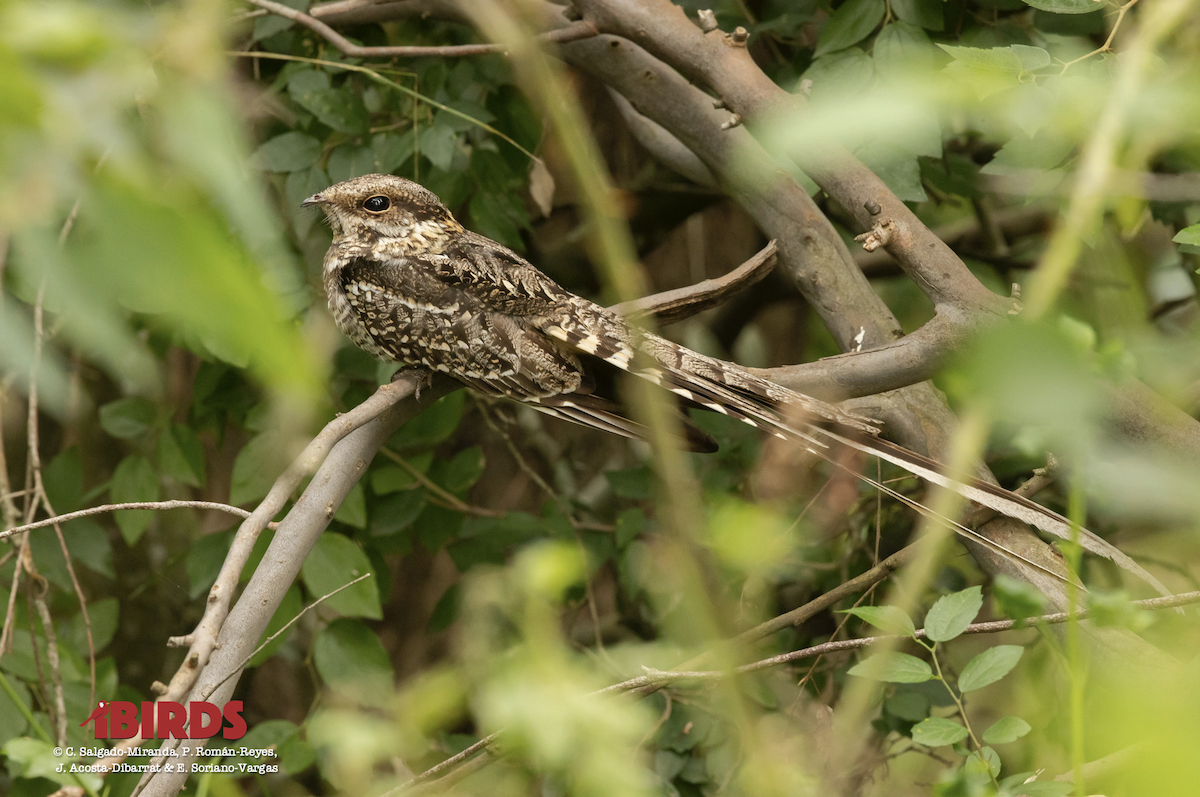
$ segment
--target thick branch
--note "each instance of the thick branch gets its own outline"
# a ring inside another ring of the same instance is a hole
[[[711,87],[727,108],[745,121],[767,120],[788,113],[802,112],[807,102],[803,96],[789,94],[777,85],[754,62],[745,46],[734,46],[720,29],[706,33],[686,18],[683,10],[667,0],[578,0],[577,6],[601,31],[629,38],[683,73],[688,79]],[[1008,310],[1003,299],[985,289],[947,245],[931,233],[876,175],[844,149],[833,143],[815,147],[812,142],[800,142],[789,154],[808,175],[855,218],[864,232],[883,222],[891,226],[886,248],[936,305],[947,304],[1002,315]]]
[[[608,93],[622,115],[628,129],[643,147],[659,162],[698,185],[713,188],[717,187],[718,181],[706,165],[681,141],[658,123],[639,113],[624,95],[610,87]]]
[[[327,425],[277,479],[266,497],[240,526],[215,582],[209,593],[204,614],[193,633],[169,640],[173,646],[187,646],[189,650],[181,666],[157,701],[183,702],[208,664],[216,647],[243,569],[260,534],[280,511],[303,480],[314,472],[342,440],[356,430],[394,409],[398,403],[412,394],[419,383],[429,377],[420,372],[409,372],[396,381],[382,386],[368,399],[352,410],[337,417]],[[119,749],[128,750],[144,741],[136,736],[119,744]],[[99,760],[98,765],[110,765],[121,760],[121,755]],[[437,389],[427,388],[425,399],[437,398]]]
[[[328,453],[306,489],[282,522],[266,553],[232,610],[220,625],[211,659],[187,694],[191,700],[206,700],[222,706],[227,702],[238,682],[235,672],[254,649],[313,546],[329,524],[342,501],[363,474],[374,455],[398,427],[417,412],[421,404],[411,399],[427,376],[418,372],[402,372],[402,376],[359,407],[382,404],[369,421],[355,425]],[[153,776],[143,794],[149,797],[173,797],[181,788],[188,774],[164,773]],[[422,391],[421,403],[429,403],[454,385],[442,379]],[[190,764],[192,759],[180,757],[177,762]]]

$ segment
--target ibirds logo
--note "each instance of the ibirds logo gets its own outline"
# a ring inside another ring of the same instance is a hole
[[[243,701],[230,701],[222,708],[208,702],[191,702],[187,709],[180,703],[165,701],[156,703],[145,701],[138,706],[130,701],[102,701],[80,727],[94,723],[93,739],[129,739],[139,734],[146,739],[207,739],[221,734],[225,740],[241,739],[247,733],[247,725],[242,716]]]

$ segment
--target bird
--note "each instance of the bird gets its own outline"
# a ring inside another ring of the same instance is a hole
[[[465,228],[435,194],[412,180],[389,174],[368,174],[334,184],[301,202],[322,209],[334,235],[323,261],[322,279],[334,321],[353,343],[378,358],[444,374],[488,396],[508,398],[565,420],[631,438],[644,440],[647,430],[629,417],[620,404],[595,394],[597,370],[611,367],[654,382],[689,403],[739,420],[777,436],[798,441],[823,459],[831,445],[841,444],[888,461],[934,484],[957,491],[970,500],[1066,540],[1076,537],[1085,549],[1115,561],[1166,593],[1166,589],[1138,564],[1102,538],[1029,499],[979,479],[947,477],[940,463],[880,437],[875,422],[753,374],[736,364],[708,357],[633,325],[615,313],[565,289],[510,248]],[[712,450],[711,441],[693,427],[684,443],[695,450]],[[911,505],[913,501],[857,472],[858,477]],[[984,537],[944,518],[958,532],[995,547]]]

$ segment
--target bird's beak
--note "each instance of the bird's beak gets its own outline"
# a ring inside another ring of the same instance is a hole
[[[301,204],[304,207],[315,205],[325,204],[327,201],[326,197],[320,193],[316,193],[303,201]]]

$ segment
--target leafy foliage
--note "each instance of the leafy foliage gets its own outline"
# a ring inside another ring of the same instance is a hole
[[[861,764],[829,751],[828,707],[868,712],[881,765],[870,774],[896,793],[1063,795],[1073,787],[1045,779],[1072,767],[1073,689],[1087,692],[1088,753],[1098,756],[1153,735],[1170,737],[1133,768],[1145,793],[1188,794],[1195,788],[1195,673],[1115,686],[1074,666],[1068,635],[1024,631],[1049,605],[1031,584],[1001,575],[989,579],[956,549],[914,593],[852,605],[859,593],[744,646],[717,644],[825,594],[902,548],[914,530],[912,517],[826,472],[784,465],[754,431],[731,419],[697,412],[692,419],[722,445],[717,455],[685,458],[697,501],[669,506],[670,477],[647,452],[460,391],[438,400],[394,433],[340,505],[273,616],[239,689],[251,727],[240,745],[275,749],[282,771],[250,778],[223,772],[191,778],[188,793],[381,793],[502,728],[504,761],[455,788],[477,794],[822,794]],[[367,61],[345,57],[309,30],[275,15],[229,21],[204,3],[155,6],[15,1],[0,5],[0,246],[0,400],[6,527],[35,499],[26,402],[36,388],[39,471],[48,505],[58,514],[108,502],[205,499],[253,509],[321,423],[358,404],[395,372],[333,334],[321,294],[320,261],[331,232],[301,201],[333,182],[373,171],[400,174],[431,187],[468,227],[523,252],[571,289],[598,298],[603,290],[586,265],[589,225],[574,188],[552,195],[564,158],[504,55]],[[752,131],[783,163],[794,146],[846,145],[932,228],[972,223],[981,232],[952,241],[981,280],[1005,296],[1051,248],[1057,201],[1088,177],[1087,148],[1115,102],[1122,116],[1112,185],[1141,172],[1194,179],[1197,160],[1196,50],[1184,37],[1148,60],[1142,90],[1124,95],[1116,56],[1096,53],[1113,16],[1089,0],[846,0],[840,3],[721,0],[713,10],[722,29],[749,28],[753,56],[778,84],[811,96],[802,116],[764,121]],[[1198,549],[1187,534],[1199,516],[1196,462],[1130,447],[1105,427],[1111,393],[1135,376],[1194,413],[1200,362],[1194,329],[1171,313],[1194,304],[1200,202],[1123,187],[1103,221],[1084,229],[1085,257],[1054,318],[985,330],[937,378],[956,404],[995,423],[989,463],[1008,487],[1055,450],[1090,499],[1097,531],[1116,529],[1189,585]],[[27,551],[53,623],[53,644],[24,575],[5,619],[12,650],[0,650],[0,792],[39,797],[67,785],[130,795],[139,776],[59,773],[50,649],[56,647],[69,746],[94,743],[80,723],[99,700],[149,700],[178,664],[162,637],[192,629],[233,541],[232,514],[180,509],[112,513],[30,533]],[[606,94],[583,79],[577,82],[646,262],[697,262],[695,231],[709,223],[712,260],[735,249],[742,216],[648,160],[615,126]],[[765,311],[730,308],[668,332],[717,355],[761,349],[774,359],[813,360],[834,350],[782,282],[751,296]],[[1071,557],[1097,625],[1139,632],[1185,660],[1198,648],[1194,620],[1137,610],[1107,565]],[[478,40],[465,23],[426,18],[353,25],[343,32],[361,44],[460,44]],[[734,665],[875,630],[904,639],[855,661],[842,652],[730,678]],[[661,683],[641,700],[593,695],[612,683],[674,668],[703,654],[705,676]],[[872,282],[907,331],[935,313],[913,286],[885,275]],[[963,632],[991,610],[1020,622],[1003,641]],[[250,578],[274,536],[260,536],[241,579]],[[817,195],[840,234],[853,235],[842,210]],[[919,489],[884,467],[882,480],[916,500]],[[1067,513],[1067,489],[1056,485],[1038,498]],[[370,573],[284,630],[304,607]],[[5,598],[19,558],[0,553]],[[1037,224],[1007,228],[1002,220],[1033,209]],[[531,197],[532,154],[546,161]]]

